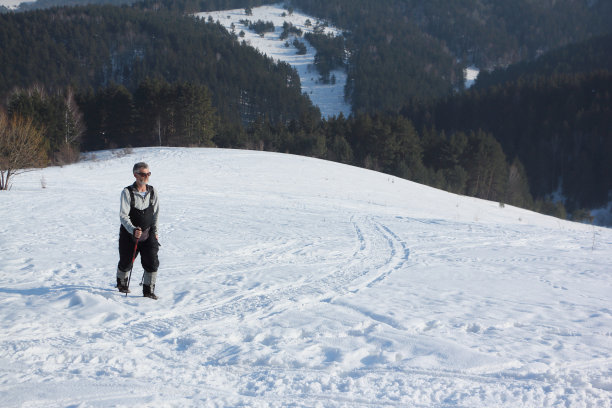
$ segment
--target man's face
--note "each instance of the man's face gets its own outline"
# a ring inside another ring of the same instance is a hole
[[[146,184],[151,174],[151,173],[148,168],[142,168],[133,174],[139,184]]]

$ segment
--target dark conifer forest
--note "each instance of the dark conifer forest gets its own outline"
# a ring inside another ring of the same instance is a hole
[[[44,129],[46,154],[52,164],[78,159],[78,151],[155,145],[196,146],[260,149],[313,156],[377,170],[458,193],[525,207],[560,217],[588,220],[588,209],[602,207],[612,199],[612,25],[612,3],[600,0],[495,1],[491,0],[426,1],[414,0],[290,0],[286,5],[314,16],[313,24],[334,24],[345,32],[335,37],[317,33],[304,35],[287,23],[286,37],[310,42],[317,49],[315,64],[323,82],[330,81],[330,71],[344,68],[349,76],[344,90],[353,114],[325,119],[302,91],[299,76],[291,66],[265,57],[214,21],[197,20],[191,13],[214,10],[249,8],[277,2],[262,0],[200,0],[90,1],[97,4],[75,6],[72,0],[43,0],[21,6],[19,11],[0,10],[0,108],[12,115],[32,116]],[[464,89],[463,69],[473,63],[482,70],[473,88]],[[263,36],[271,29],[267,21],[256,21],[244,16]],[[566,197],[563,202],[551,200],[555,193]]]

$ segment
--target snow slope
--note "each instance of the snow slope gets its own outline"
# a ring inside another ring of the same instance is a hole
[[[612,231],[558,220],[512,207],[451,194],[375,172],[309,158],[260,152],[212,149],[144,148],[125,156],[106,151],[73,166],[47,168],[19,176],[10,192],[0,192],[0,406],[5,407],[212,406],[387,407],[610,407],[612,396]],[[134,161],[147,160],[161,201],[161,262],[156,301],[140,297],[141,265],[135,265],[130,297],[121,296],[114,287],[117,247],[119,193],[132,179],[130,172]]]
[[[464,77],[465,79],[464,84],[466,89],[472,87],[474,84],[477,78],[479,73],[479,69],[476,67],[472,65],[464,69]]]
[[[16,9],[22,2],[26,2],[23,0],[0,0],[0,6],[3,6],[10,9]],[[33,1],[35,0],[31,0]]]
[[[323,117],[337,116],[341,113],[347,118],[351,112],[350,104],[344,99],[344,88],[347,78],[346,72],[341,69],[335,70],[330,73],[336,77],[336,84],[326,84],[319,81],[320,76],[314,65],[314,58],[317,52],[304,37],[298,39],[307,47],[307,53],[303,55],[297,55],[295,46],[285,47],[286,40],[280,40],[284,22],[291,23],[305,33],[313,31],[318,19],[295,10],[290,16],[283,7],[283,3],[252,8],[252,15],[246,15],[244,9],[229,10],[197,13],[196,16],[208,20],[210,16],[215,22],[219,21],[230,33],[234,24],[234,32],[238,35],[243,30],[245,34],[244,38],[239,38],[274,60],[286,62],[295,68],[299,74],[303,92],[309,96],[314,105],[319,107]],[[273,23],[276,31],[267,33],[262,37],[242,24],[239,20],[248,20],[254,23],[260,20]],[[340,35],[340,31],[333,27],[329,27],[324,30],[326,34]],[[289,36],[288,40],[291,44],[296,37]],[[312,26],[306,26],[307,19],[311,21]]]

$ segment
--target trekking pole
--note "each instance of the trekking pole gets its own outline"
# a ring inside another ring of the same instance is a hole
[[[136,243],[134,248],[132,260],[131,267],[128,278],[127,287],[129,290],[130,279],[131,281],[131,276],[134,264],[134,262],[137,250],[138,243],[138,239],[137,238]],[[127,296],[127,290],[126,292],[126,298]]]

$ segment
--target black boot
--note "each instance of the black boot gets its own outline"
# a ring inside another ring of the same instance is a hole
[[[157,300],[159,298],[154,294],[155,285],[148,285],[144,284],[143,287],[143,296],[146,297]]]
[[[117,286],[116,286],[121,293],[130,293],[130,291],[127,285],[123,284],[120,278],[117,278]]]

